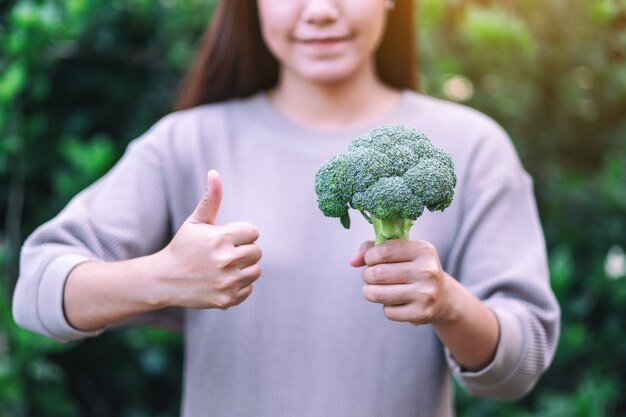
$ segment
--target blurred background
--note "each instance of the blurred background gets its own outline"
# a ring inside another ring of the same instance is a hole
[[[626,416],[626,210],[626,0],[418,0],[419,65],[421,92],[470,105],[495,118],[511,135],[527,170],[532,174],[549,251],[552,285],[562,306],[562,333],[556,359],[531,395],[515,404],[470,398],[457,388],[457,412],[460,417],[497,416],[570,416],[581,417]],[[179,415],[182,344],[180,335],[159,330],[135,328],[107,333],[98,339],[62,345],[17,328],[10,315],[11,297],[18,270],[18,252],[23,241],[34,228],[56,214],[72,197],[111,167],[129,143],[170,110],[174,91],[216,3],[209,0],[0,0],[0,416],[102,416],[131,417]]]

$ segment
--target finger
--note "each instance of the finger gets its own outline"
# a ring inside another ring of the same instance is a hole
[[[192,222],[203,223],[214,225],[221,202],[222,196],[222,183],[220,175],[214,170],[212,170],[207,173],[207,178],[206,187],[202,197],[194,211],[189,218]]]
[[[349,261],[350,265],[356,267],[365,266],[364,258],[364,254],[370,247],[374,246],[374,242],[375,241],[372,240],[363,242],[355,254],[353,254]]]
[[[426,253],[436,252],[432,244],[424,241],[417,241],[398,239],[393,239],[374,246],[368,249],[364,255],[364,260],[367,265],[371,266],[382,263],[390,263],[411,261]]]
[[[412,302],[412,295],[411,293],[412,287],[408,285],[403,285],[365,285],[362,290],[364,297],[370,301],[386,305],[397,305],[406,304]]]
[[[256,263],[240,270],[238,274],[238,280],[240,288],[246,287],[254,282],[259,278],[261,274],[261,270],[260,265]]]
[[[412,322],[413,318],[414,310],[413,312],[414,307],[409,304],[399,305],[394,306],[388,305],[383,306],[383,310],[385,317],[393,321],[402,322]],[[417,325],[415,322],[411,324]]]
[[[261,258],[262,254],[261,250],[259,246],[255,244],[247,244],[245,245],[241,245],[234,248],[234,258],[233,267],[239,269],[245,268],[258,262]]]
[[[259,230],[253,224],[246,222],[241,221],[237,222],[232,222],[221,226],[221,232],[228,236],[232,242],[234,246],[238,246],[243,245],[250,244],[254,242],[258,239],[259,235]]]
[[[246,299],[249,297],[253,290],[253,288],[252,284],[249,285],[242,288],[237,292],[235,301],[233,305],[237,305],[241,303]]]
[[[379,264],[365,268],[362,272],[362,279],[366,284],[377,285],[400,284],[409,284],[414,282],[417,278],[419,271],[416,271],[416,265],[412,262],[397,262],[399,263],[383,264]]]

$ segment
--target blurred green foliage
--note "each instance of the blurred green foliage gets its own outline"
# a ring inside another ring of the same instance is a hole
[[[457,413],[464,417],[493,416],[596,417],[626,415],[626,337],[626,266],[626,0],[418,0],[420,81],[423,92],[461,102],[481,110],[498,120],[511,135],[528,170],[532,173],[549,250],[552,284],[563,308],[562,335],[555,361],[531,395],[515,404],[471,398],[458,389]],[[153,329],[131,329],[109,332],[97,339],[64,346],[15,327],[10,316],[10,298],[17,273],[17,255],[24,238],[37,226],[57,213],[73,195],[103,174],[118,159],[126,144],[169,111],[175,88],[214,9],[216,0],[0,0],[0,222],[0,416],[171,416],[178,415],[182,367],[182,341],[180,335]]]

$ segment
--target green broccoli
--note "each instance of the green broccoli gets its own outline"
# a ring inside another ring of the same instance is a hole
[[[350,228],[349,207],[358,210],[374,226],[377,244],[390,239],[408,239],[410,229],[415,219],[421,216],[425,207],[432,211],[445,209],[452,203],[456,182],[453,161],[445,151],[434,146],[424,134],[404,125],[387,125],[372,129],[368,134],[359,137],[350,144],[346,152],[333,157],[321,166],[315,177],[315,190],[317,194],[319,207],[325,216],[338,217],[345,228]]]

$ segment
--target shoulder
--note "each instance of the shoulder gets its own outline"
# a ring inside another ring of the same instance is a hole
[[[479,111],[466,105],[442,99],[412,91],[406,91],[407,100],[417,109],[423,112],[428,112],[430,117],[448,121],[453,119],[457,122],[478,127],[492,126],[496,123],[490,117]]]
[[[242,99],[234,99],[225,101],[201,105],[191,108],[172,112],[166,115],[156,122],[147,132],[160,137],[163,139],[183,136],[187,137],[196,135],[201,132],[204,136],[212,132],[218,134],[226,129],[227,125],[241,105]]]
[[[504,177],[524,177],[526,173],[509,136],[500,124],[487,115],[477,110],[464,105],[412,92],[407,92],[408,111],[406,114],[407,122],[427,134],[436,145],[442,147],[452,154],[461,183],[468,182],[470,186]]]
[[[236,135],[236,128],[245,117],[249,102],[253,98],[238,98],[219,102],[200,105],[192,108],[171,112],[158,120],[142,135],[136,141],[138,146],[151,148],[162,154],[172,157],[181,156],[183,160],[191,153],[207,153],[224,143],[233,140]]]
[[[511,143],[509,136],[497,122],[487,115],[473,108],[460,104],[408,91],[407,98],[412,118],[426,128],[432,131],[433,136],[437,137],[453,146],[466,148],[476,146],[508,147]]]

